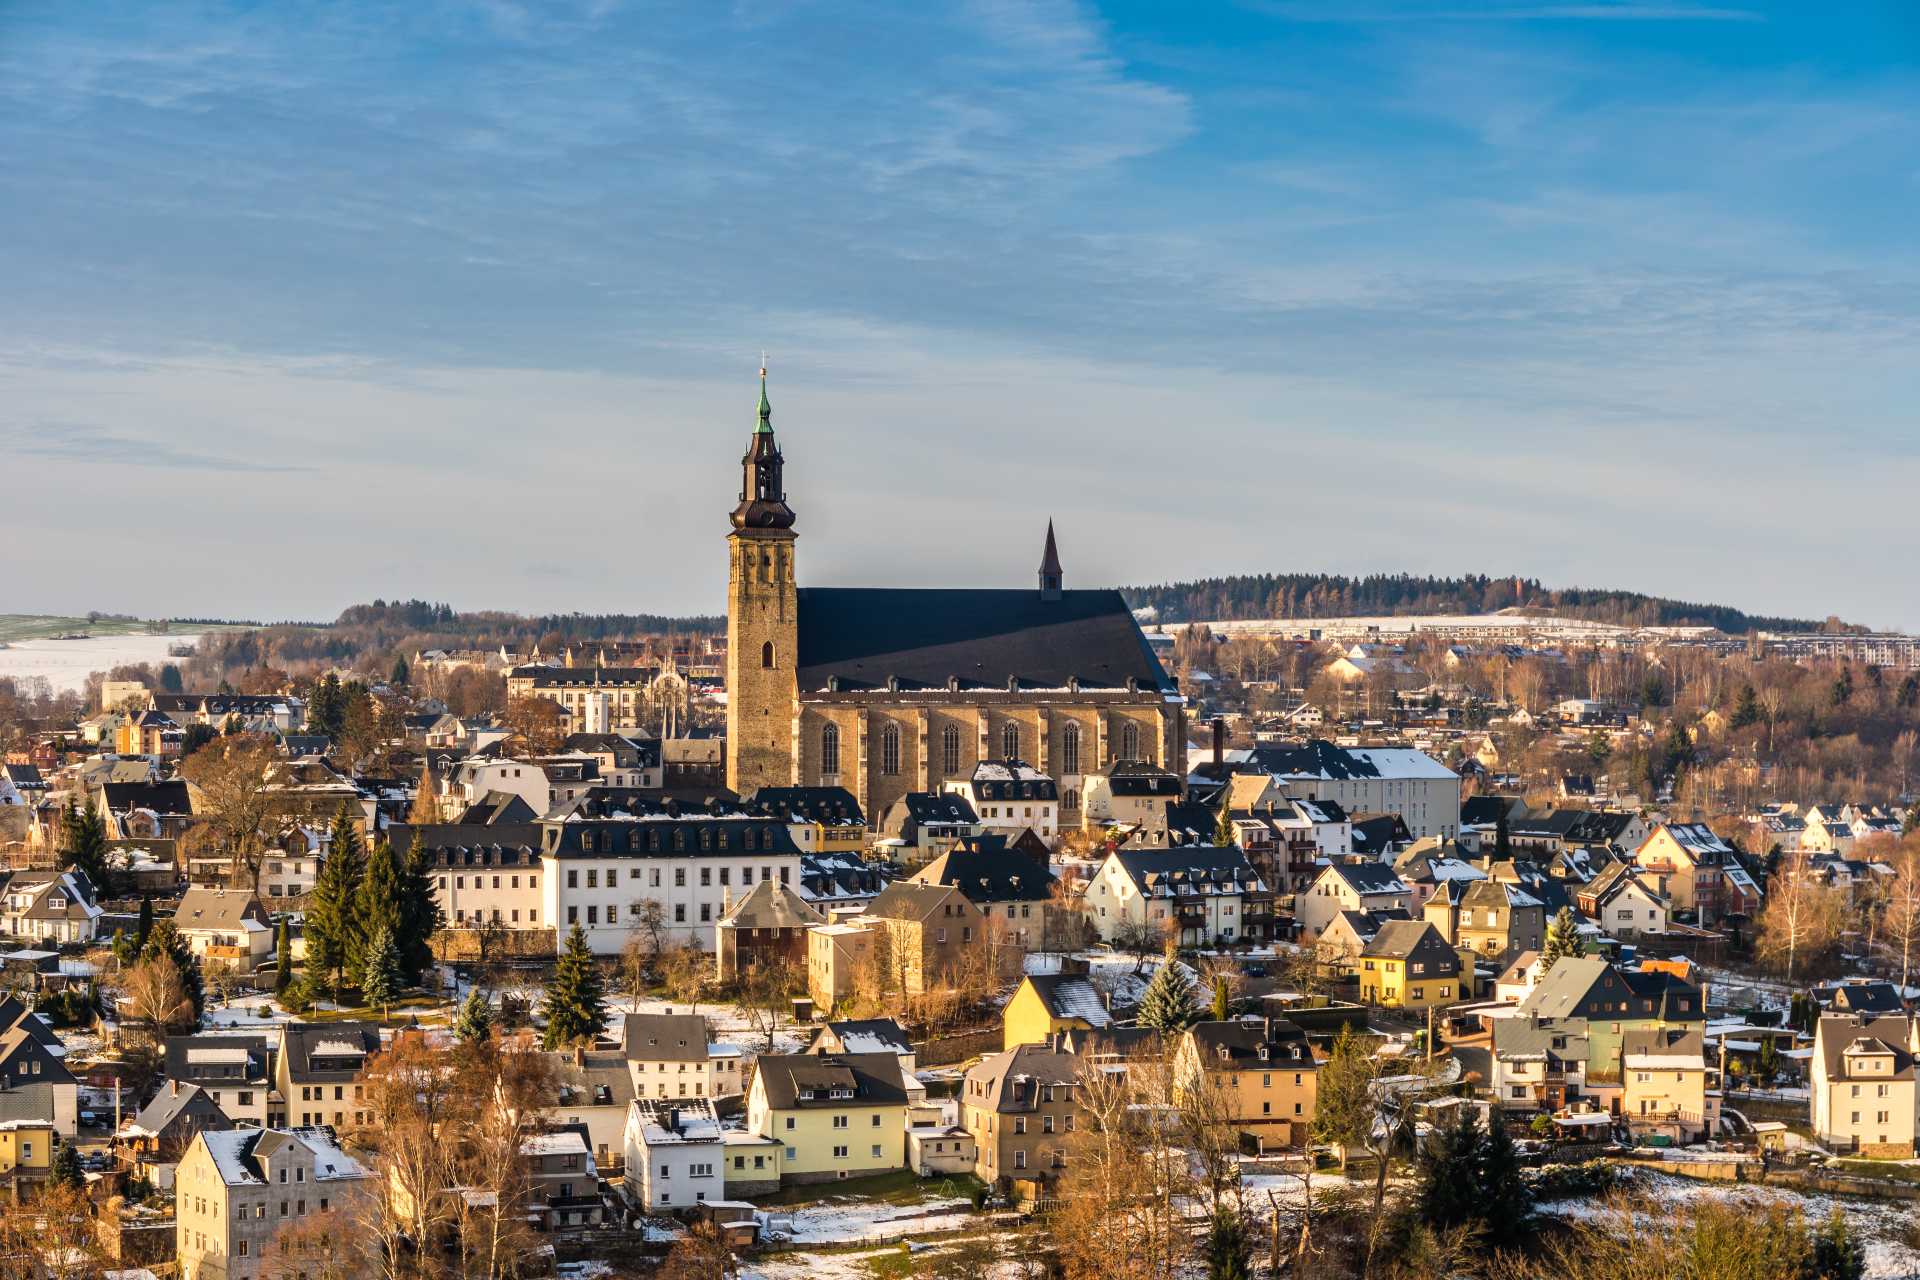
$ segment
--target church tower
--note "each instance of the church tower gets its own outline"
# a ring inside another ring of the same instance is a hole
[[[727,675],[728,701],[727,779],[729,788],[744,796],[761,786],[782,786],[794,783],[793,723],[797,710],[797,596],[794,569],[794,513],[785,501],[782,457],[774,437],[763,365],[757,421],[744,458],[740,502],[731,514]]]

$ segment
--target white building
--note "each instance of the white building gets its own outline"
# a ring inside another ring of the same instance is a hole
[[[1058,835],[1060,799],[1055,779],[1015,759],[979,762],[970,778],[945,782],[943,790],[965,796],[972,805],[985,832],[1005,834],[1010,840],[1029,828],[1049,843]]]
[[[656,1014],[627,1014],[623,1025],[623,1049],[635,1099],[672,1100],[742,1096],[749,1056],[735,1045],[713,1043],[705,1017],[667,1012]]]
[[[1325,867],[1308,887],[1295,895],[1294,915],[1304,941],[1314,941],[1341,911],[1372,913],[1398,910],[1410,912],[1414,890],[1390,865],[1373,861],[1333,862]]]
[[[1086,918],[1104,941],[1116,942],[1130,926],[1145,926],[1158,930],[1175,929],[1182,946],[1212,945],[1221,942],[1266,941],[1272,925],[1273,893],[1250,864],[1241,848],[1184,845],[1163,849],[1123,849],[1110,853],[1085,889]]]
[[[635,1099],[629,1108],[624,1137],[625,1161],[624,1192],[632,1206],[644,1212],[675,1211],[706,1201],[724,1199],[724,1137],[710,1101],[704,1099],[678,1100]]]
[[[1425,752],[1403,748],[1345,748],[1317,739],[1302,747],[1258,747],[1253,756],[1259,766],[1272,774],[1286,795],[1303,799],[1317,797],[1335,802],[1348,814],[1393,813],[1401,816],[1414,840],[1434,835],[1453,837],[1460,832],[1461,778]]]

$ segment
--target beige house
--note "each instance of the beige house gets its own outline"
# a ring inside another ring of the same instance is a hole
[[[1413,889],[1391,866],[1375,861],[1335,861],[1323,869],[1310,885],[1295,895],[1294,913],[1303,941],[1314,941],[1340,911],[1375,913],[1410,911]]]
[[[868,925],[855,923],[841,923],[814,927],[807,934],[807,971],[809,995],[820,1013],[830,1014],[854,997],[862,975],[870,972],[875,964],[881,931]]]
[[[274,930],[268,914],[250,890],[194,888],[186,890],[172,920],[192,951],[209,968],[253,972],[273,954]]]
[[[1003,1183],[1029,1200],[1042,1198],[1046,1186],[1061,1176],[1076,1126],[1079,1059],[1050,1045],[1022,1044],[986,1058],[966,1074],[961,1096],[962,1123],[976,1145],[975,1175],[988,1184]]]
[[[1519,885],[1489,879],[1471,880],[1451,879],[1441,882],[1423,908],[1423,916],[1450,945],[1466,949],[1493,960],[1527,950],[1537,950],[1543,945],[1546,922],[1544,904]]]
[[[1633,1133],[1663,1135],[1684,1143],[1711,1136],[1717,1131],[1718,1090],[1710,1090],[1703,1036],[1700,1028],[1654,1027],[1624,1031],[1622,1038],[1622,1116]]]
[[[181,1159],[175,1179],[176,1253],[181,1280],[251,1280],[264,1274],[269,1243],[277,1231],[316,1215],[343,1211],[369,1184],[370,1173],[341,1150],[327,1130],[316,1128],[283,1129],[202,1130]]]
[[[1916,1124],[1915,1024],[1906,1016],[1871,1016],[1859,1014],[1826,1014],[1818,1020],[1811,1069],[1812,1125],[1816,1138],[1831,1150],[1856,1152],[1880,1158],[1907,1159],[1914,1155]]]
[[[282,1027],[280,1051],[275,1064],[278,1090],[284,1101],[286,1117],[301,1127],[328,1125],[340,1131],[368,1122],[370,1115],[364,1105],[364,1086],[356,1080],[369,1058],[381,1049],[379,1028],[372,1023],[288,1024]]]
[[[1220,1086],[1234,1126],[1264,1150],[1269,1146],[1290,1146],[1304,1142],[1314,1116],[1317,1087],[1317,1062],[1304,1030],[1283,1019],[1268,1018],[1198,1023],[1187,1030],[1177,1050],[1174,1067],[1176,1098],[1193,1090],[1201,1079]]]

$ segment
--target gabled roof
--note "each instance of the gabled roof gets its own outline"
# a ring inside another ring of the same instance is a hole
[[[1032,1111],[1040,1100],[1036,1085],[1072,1085],[1077,1083],[1081,1061],[1074,1055],[1045,1044],[1022,1044],[988,1056],[966,1073],[963,1095],[968,1105],[977,1105],[998,1113]]]
[[[294,1143],[305,1148],[312,1156],[314,1182],[323,1183],[370,1177],[369,1172],[340,1148],[331,1130],[323,1126],[286,1129],[262,1129],[204,1130],[195,1140],[206,1148],[223,1182],[229,1186],[267,1185],[265,1161]]]
[[[867,1106],[905,1106],[907,1099],[898,1056],[891,1053],[764,1055],[756,1063],[756,1083],[764,1089],[768,1107],[778,1110]]]
[[[816,1033],[806,1052],[823,1054],[826,1036],[829,1031],[840,1046],[838,1052],[864,1054],[890,1053],[898,1056],[914,1053],[907,1031],[893,1019],[878,1019],[831,1021]]]
[[[1310,1070],[1317,1066],[1306,1031],[1286,1019],[1239,1019],[1230,1021],[1205,1021],[1189,1026],[1187,1033],[1207,1070],[1218,1070],[1224,1066],[1238,1070],[1283,1068],[1289,1070]]]
[[[1123,848],[1110,854],[1137,890],[1146,893],[1163,887],[1169,892],[1206,890],[1229,891],[1237,886],[1242,890],[1258,891],[1265,887],[1242,849],[1237,846],[1181,845],[1163,849]]]
[[[804,928],[828,923],[828,917],[814,908],[789,886],[769,880],[762,880],[732,906],[719,922],[722,926],[745,929],[789,929]]]
[[[250,922],[264,927],[268,916],[250,890],[193,888],[184,893],[172,919],[182,931],[199,930],[240,931]]]
[[[1390,865],[1375,860],[1353,862],[1341,861],[1330,863],[1322,875],[1330,874],[1339,878],[1354,892],[1361,895],[1386,894],[1411,894],[1411,888]]]
[[[907,819],[917,825],[937,824],[978,825],[979,819],[968,797],[962,792],[909,792],[898,803],[903,805]]]
[[[829,825],[860,825],[865,821],[861,806],[851,792],[840,786],[788,786],[784,787],[762,787],[744,798],[741,803],[750,812],[778,817],[788,821],[806,821]]]
[[[1008,848],[1002,836],[984,836],[963,840],[912,875],[911,881],[956,887],[977,905],[1012,901],[1046,901],[1056,878],[1044,862]]]
[[[180,1085],[176,1083],[163,1084],[158,1093],[130,1122],[124,1131],[133,1136],[162,1138],[177,1120],[190,1112],[207,1128],[218,1130],[231,1128],[231,1122],[208,1093],[195,1084]]]
[[[1628,1069],[1705,1070],[1703,1031],[1699,1028],[1652,1027],[1648,1028],[1628,1028],[1621,1038],[1622,1064]]]
[[[888,885],[868,907],[864,915],[870,918],[885,918],[923,922],[956,897],[966,897],[951,886],[930,884],[914,880],[902,880]]]
[[[1888,981],[1846,982],[1834,990],[1831,1006],[1837,1011],[1875,1015],[1904,1013],[1905,1006],[1895,985]]]
[[[1442,952],[1458,966],[1458,956],[1431,924],[1423,920],[1385,922],[1361,953],[1368,957],[1405,960],[1412,958],[1417,952],[1430,952],[1438,959]]]
[[[364,1063],[365,1058],[377,1052],[381,1044],[379,1028],[373,1023],[340,1022],[323,1024],[289,1023],[282,1026],[282,1055],[289,1078],[296,1081],[337,1083],[350,1081]]]
[[[1052,1020],[1079,1019],[1091,1028],[1099,1029],[1111,1026],[1113,1019],[1104,996],[1084,974],[1027,974],[1023,984],[1033,989]]]
[[[706,1061],[709,1056],[710,1031],[705,1017],[693,1014],[631,1014],[625,1016],[623,1023],[623,1046],[627,1061]]]
[[[149,810],[164,816],[189,816],[193,812],[187,783],[183,779],[164,782],[108,782],[103,785],[104,802],[112,813],[124,813],[136,810]]]
[[[803,588],[798,591],[798,683],[803,694],[826,689],[833,680],[842,690],[884,689],[892,677],[904,688],[947,688],[951,680],[968,689],[1066,688],[1071,681],[1090,688],[1119,689],[1133,681],[1140,689],[1178,692],[1152,652],[1120,593],[1109,590],[1060,591],[1055,597],[1029,590],[966,590]]]

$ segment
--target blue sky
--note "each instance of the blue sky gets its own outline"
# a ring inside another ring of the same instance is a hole
[[[725,527],[764,347],[810,583],[1028,584],[1052,515],[1071,584],[1087,585],[1266,570],[1517,573],[1885,625],[1920,626],[1910,494],[1920,491],[1920,10],[1911,4],[1509,3],[1248,0],[1235,4],[514,3],[100,3],[1,6],[0,427],[9,610],[113,609],[313,618],[375,595],[422,595],[473,608],[719,610]]]

